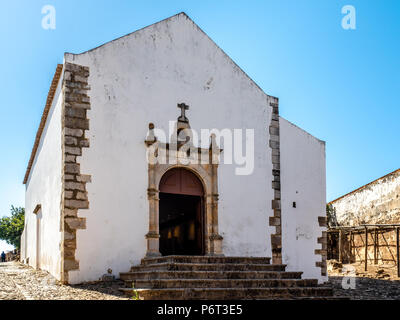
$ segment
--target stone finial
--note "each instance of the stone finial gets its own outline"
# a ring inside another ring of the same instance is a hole
[[[189,106],[184,103],[181,103],[176,106],[181,109],[181,116],[177,118],[179,122],[183,122],[188,123],[189,121],[187,117],[186,119],[185,111],[189,109]]]
[[[145,141],[146,145],[149,146],[153,144],[157,141],[157,139],[154,134],[154,127],[155,127],[153,123],[149,123],[148,127],[149,129],[148,134]]]
[[[216,135],[217,134],[213,133],[210,136],[210,144],[209,148],[212,149],[213,149],[217,148]]]

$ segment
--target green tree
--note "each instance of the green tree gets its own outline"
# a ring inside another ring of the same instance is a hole
[[[7,216],[0,218],[0,239],[4,240],[9,244],[13,245],[16,249],[20,250],[20,240],[24,227],[24,221],[25,209],[21,207],[17,207],[11,206],[11,216]]]

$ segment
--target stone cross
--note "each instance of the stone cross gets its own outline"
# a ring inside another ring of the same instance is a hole
[[[188,120],[185,115],[185,111],[189,109],[189,106],[184,103],[181,103],[176,106],[181,109],[181,115],[182,116],[178,117],[178,121],[183,122],[188,122]]]

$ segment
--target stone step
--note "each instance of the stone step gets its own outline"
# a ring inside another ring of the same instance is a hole
[[[285,271],[286,265],[276,264],[241,264],[229,263],[225,264],[221,263],[206,263],[202,264],[198,263],[157,263],[153,264],[135,266],[131,267],[131,272],[146,271],[160,270],[181,271]]]
[[[300,279],[303,272],[274,271],[178,271],[141,271],[139,272],[134,272],[120,273],[121,280],[134,280],[179,279]]]
[[[296,280],[290,279],[216,279],[162,279],[158,280],[135,280],[125,281],[126,286],[132,288],[133,284],[134,288],[145,289],[158,289],[181,288],[271,288],[282,287],[286,288],[303,287],[314,287],[318,285],[318,280],[314,279],[298,279]]]
[[[225,263],[242,264],[270,264],[271,258],[267,257],[236,257],[214,256],[180,256],[173,255],[169,256],[166,256],[150,258],[145,258],[141,260],[141,265],[146,265],[158,263],[191,263],[200,264],[211,263],[216,264],[220,263],[227,264]]]
[[[309,287],[283,288],[277,287],[279,288],[187,288],[165,289],[144,289],[122,288],[120,290],[130,297],[136,297],[142,300],[228,300],[240,300],[245,299],[249,300],[260,299],[300,299],[313,297],[314,299],[323,298],[330,298],[332,295],[332,289],[327,287]]]

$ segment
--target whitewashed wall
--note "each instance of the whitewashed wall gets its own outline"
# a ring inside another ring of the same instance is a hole
[[[31,171],[30,175],[26,184],[25,207],[25,227],[21,241],[21,259],[26,261],[29,257],[29,265],[36,267],[37,260],[36,253],[36,230],[37,216],[33,212],[37,204],[41,204],[41,219],[40,228],[41,238],[40,245],[41,249],[40,268],[48,271],[58,279],[60,279],[61,258],[60,251],[60,243],[61,239],[60,226],[61,177],[62,167],[61,136],[61,107],[62,101],[61,84],[60,80],[50,109],[45,127],[42,134],[40,142]]]
[[[282,203],[282,253],[283,263],[287,264],[287,270],[304,272],[303,278],[317,278],[321,282],[327,281],[326,277],[321,276],[321,269],[315,266],[316,261],[321,261],[321,255],[314,255],[314,250],[322,247],[317,243],[317,239],[326,228],[319,227],[318,216],[325,216],[326,190],[325,163],[325,143],[321,141],[284,119],[280,117],[281,159],[281,181]],[[296,202],[296,208],[293,207],[293,202]]]
[[[90,121],[90,148],[83,150],[83,155],[77,159],[81,164],[81,172],[92,175],[92,183],[87,184],[90,210],[79,210],[79,215],[86,218],[87,230],[77,230],[77,246],[76,257],[80,264],[80,270],[70,272],[70,281],[97,280],[110,267],[115,275],[129,270],[130,266],[139,262],[146,252],[145,235],[148,231],[147,170],[145,140],[149,121],[168,132],[168,121],[176,120],[180,112],[176,103],[184,102],[191,106],[187,114],[192,128],[198,130],[202,128],[254,128],[256,139],[255,169],[253,174],[248,176],[235,176],[233,165],[221,165],[219,172],[219,231],[224,238],[223,250],[226,255],[257,256],[271,256],[270,237],[273,228],[268,227],[268,218],[273,215],[271,208],[272,190],[271,152],[268,143],[268,131],[271,111],[265,94],[190,20],[184,15],[179,15],[80,55],[66,54],[65,61],[90,67],[91,104],[92,108],[88,113]]]
[[[351,226],[363,224],[387,224],[400,222],[400,170],[396,171],[361,188],[332,202],[333,207],[336,209],[336,214],[337,220],[340,225],[349,225]]]

